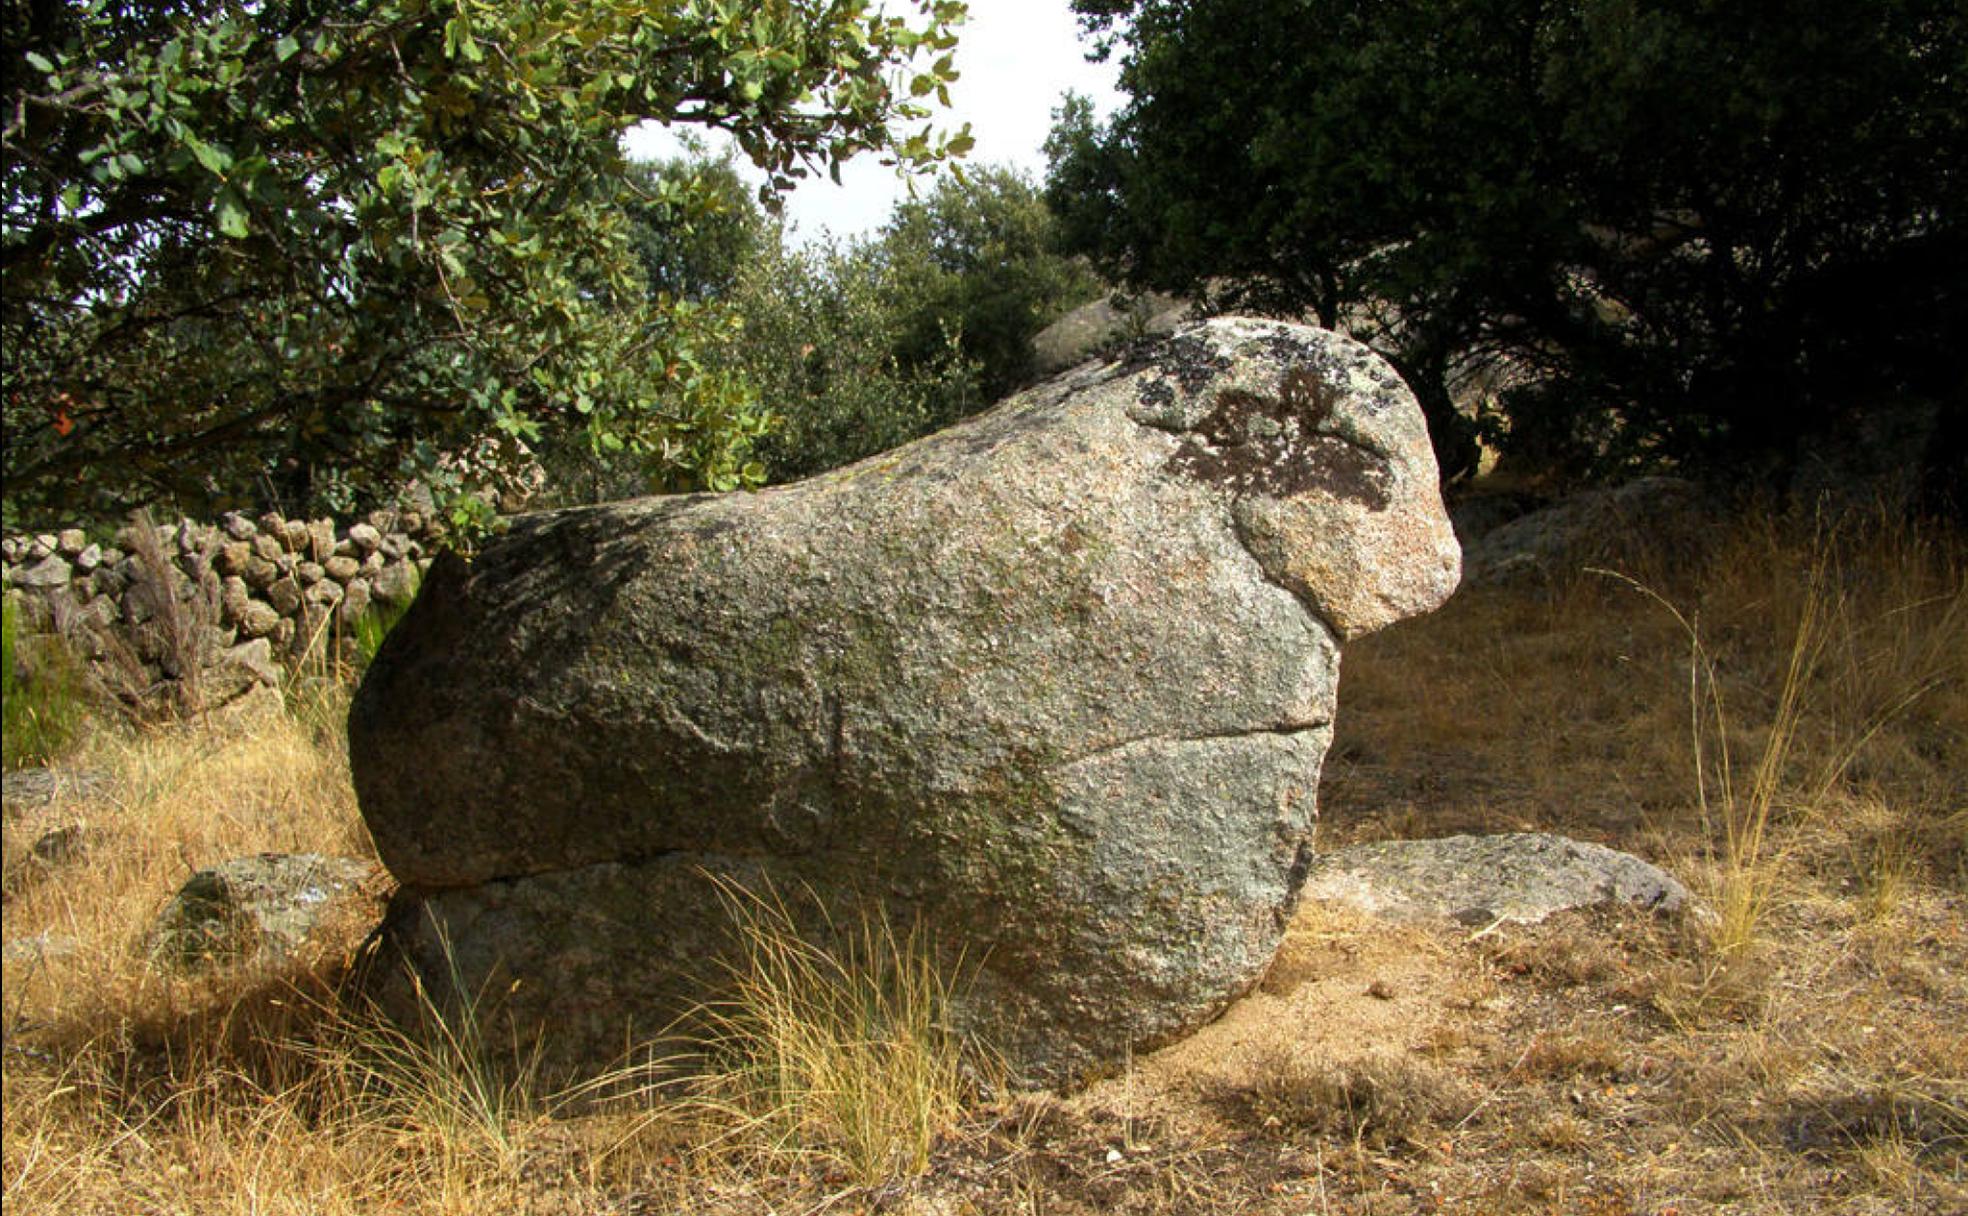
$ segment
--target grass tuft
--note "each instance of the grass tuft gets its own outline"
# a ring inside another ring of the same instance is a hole
[[[775,892],[755,893],[726,882],[721,897],[738,927],[740,949],[729,996],[702,1009],[699,1041],[711,1070],[691,1083],[689,1105],[725,1130],[722,1141],[785,1163],[819,1162],[857,1185],[871,1186],[924,1171],[937,1138],[957,1125],[984,1057],[949,1025],[954,983],[928,936],[916,927],[900,933],[877,906],[843,925],[821,910],[817,933],[803,932],[787,903]]]

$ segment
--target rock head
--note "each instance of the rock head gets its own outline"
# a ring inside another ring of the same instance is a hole
[[[732,930],[717,884],[809,892],[829,908],[872,901],[970,963],[959,1019],[997,1044],[1022,1080],[1062,1083],[1200,1025],[1264,975],[1311,860],[1316,788],[1333,718],[1339,642],[1439,604],[1456,587],[1459,563],[1420,410],[1392,370],[1362,346],[1324,330],[1223,318],[1190,328],[1121,362],[1081,367],[944,432],[810,481],[750,494],[656,498],[523,517],[470,563],[442,559],[370,668],[349,717],[352,763],[362,810],[384,861],[401,883],[387,940],[430,981],[511,991],[500,1016],[543,1032],[549,1060],[600,1063],[706,995]]]

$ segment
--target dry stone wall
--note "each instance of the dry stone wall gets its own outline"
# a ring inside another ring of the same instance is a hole
[[[369,613],[408,606],[440,541],[437,525],[419,512],[378,511],[355,523],[229,513],[214,524],[131,522],[104,543],[80,529],[0,538],[0,579],[10,597],[18,596],[27,634],[58,634],[90,665],[98,683],[136,708],[170,701],[182,707],[213,708],[261,685],[278,685],[283,670],[305,659],[345,657],[353,647],[355,623]]]

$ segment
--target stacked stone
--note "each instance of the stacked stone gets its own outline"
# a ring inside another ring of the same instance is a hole
[[[264,684],[278,680],[277,664],[295,661],[319,648],[348,643],[354,623],[376,606],[403,607],[412,599],[439,538],[433,521],[419,512],[379,511],[345,527],[331,519],[293,520],[272,512],[256,517],[230,512],[211,525],[186,520],[154,527],[155,550],[168,564],[172,592],[179,601],[199,607],[186,617],[211,632],[196,649],[215,664],[252,673]],[[137,590],[152,582],[142,555],[149,548],[134,522],[118,530],[111,544],[94,543],[82,529],[0,538],[0,580],[8,590],[21,592],[29,631],[60,632],[92,659],[100,660],[119,644],[167,681],[181,677],[170,665],[185,648],[168,646],[148,624],[158,615],[154,593]]]

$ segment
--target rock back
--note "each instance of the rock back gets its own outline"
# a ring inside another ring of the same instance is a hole
[[[1456,586],[1460,556],[1441,505],[1428,438],[1413,398],[1388,367],[1356,342],[1302,326],[1226,318],[1189,328],[1126,361],[1076,369],[943,433],[807,482],[746,495],[665,497],[524,517],[473,562],[441,561],[369,670],[350,714],[351,755],[360,805],[385,863],[402,883],[387,938],[434,985],[506,977],[503,1017],[546,1031],[548,1058],[594,1065],[708,995],[731,936],[718,882],[809,893],[827,910],[874,901],[899,923],[916,923],[975,969],[957,1016],[1000,1046],[1022,1080],[1062,1082],[1198,1026],[1263,976],[1311,859],[1316,787],[1332,724],[1339,642],[1440,603]]]

